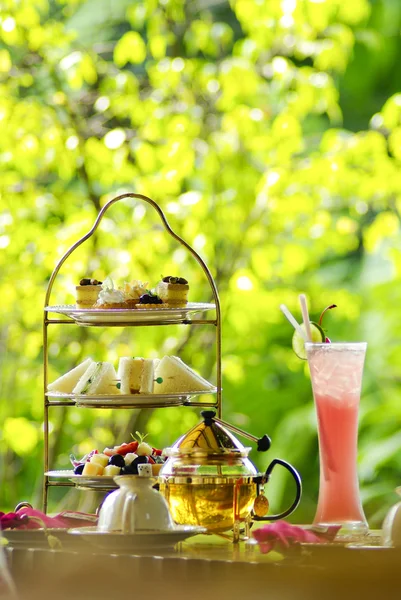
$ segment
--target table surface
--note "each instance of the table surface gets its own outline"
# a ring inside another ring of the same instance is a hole
[[[388,599],[401,597],[401,548],[378,547],[378,532],[370,532],[369,536],[354,543],[352,547],[339,543],[295,547],[283,555],[276,553],[262,554],[257,545],[243,542],[236,544],[219,536],[200,535],[180,543],[174,549],[128,553],[112,553],[95,548],[82,541],[76,545],[53,550],[45,546],[33,548],[13,546],[7,549],[11,570],[23,599],[32,600],[55,597],[59,600],[108,600],[134,594],[135,599],[140,595],[154,597],[150,592],[156,588],[164,600],[186,598],[193,600],[209,598],[258,600],[262,597],[282,600],[339,598]]]

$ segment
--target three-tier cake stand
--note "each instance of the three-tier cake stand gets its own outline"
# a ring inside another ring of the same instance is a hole
[[[50,471],[49,456],[49,410],[56,407],[79,406],[87,408],[120,408],[131,409],[156,408],[176,406],[211,407],[217,409],[217,415],[220,419],[222,415],[221,331],[221,314],[219,298],[215,282],[206,264],[194,249],[184,240],[172,230],[162,210],[155,201],[141,194],[125,193],[107,202],[100,211],[91,229],[68,249],[56,265],[49,280],[45,297],[43,325],[44,368],[44,473],[43,506],[47,512],[49,487],[75,486],[81,489],[92,489],[105,492],[111,490],[113,485],[108,479],[100,477],[89,480],[73,474],[59,471]],[[54,282],[62,266],[75,250],[94,234],[108,209],[114,204],[125,199],[132,199],[150,204],[158,214],[166,232],[191,253],[205,274],[211,289],[213,298],[213,303],[188,303],[185,308],[133,309],[80,309],[73,305],[51,305],[50,301]],[[176,325],[178,324],[186,326],[211,325],[215,327],[216,367],[216,384],[214,401],[197,399],[196,393],[148,396],[143,399],[140,395],[91,398],[48,391],[49,341],[49,326],[57,325],[87,327],[136,327]],[[210,311],[214,311],[214,318],[207,318],[202,315]]]

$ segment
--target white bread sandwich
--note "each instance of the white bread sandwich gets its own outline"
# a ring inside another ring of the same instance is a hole
[[[119,361],[118,374],[120,381],[120,393],[129,395],[134,394],[152,394],[154,386],[154,363],[152,359],[146,359],[139,357],[135,358],[127,357],[121,357]]]
[[[91,364],[95,364],[92,358],[87,358],[87,359],[65,374],[63,375],[47,386],[48,391],[56,392],[61,393],[72,393],[73,389],[77,384],[79,380],[86,371]]]
[[[209,382],[194,371],[179,358],[175,356],[164,356],[158,365],[155,374],[156,378],[155,393],[159,394],[180,393],[202,391],[206,392],[214,390],[214,386]],[[157,381],[161,379],[160,383]]]
[[[117,374],[112,364],[108,362],[93,362],[88,368],[79,380],[73,390],[73,394],[81,394],[96,395],[108,394],[112,395],[121,393],[117,387]]]

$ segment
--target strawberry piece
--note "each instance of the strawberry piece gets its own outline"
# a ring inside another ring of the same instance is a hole
[[[126,443],[124,443],[118,446],[114,446],[114,450],[116,454],[119,454],[124,455],[128,452],[128,448],[127,450],[128,444]]]
[[[153,464],[155,464],[155,460],[150,456],[147,456],[148,460],[148,463]]]
[[[110,457],[116,454],[117,453],[115,449],[113,448],[114,449],[108,448],[106,448],[103,450],[103,454]]]
[[[124,456],[128,453],[136,453],[136,451],[138,447],[138,441],[134,441],[127,444],[127,443],[122,444],[121,446],[117,448],[116,453],[121,455]]]
[[[162,454],[162,450],[156,449],[157,448],[152,448],[152,454],[156,456],[161,456]]]

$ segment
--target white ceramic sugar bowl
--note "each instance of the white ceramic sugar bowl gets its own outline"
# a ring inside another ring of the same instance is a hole
[[[145,477],[134,475],[124,475],[113,478],[120,487],[106,497],[100,510],[97,528],[102,532],[120,531],[125,534],[131,534],[141,530],[164,531],[174,529],[175,526],[171,516],[167,502],[161,494],[152,487],[156,481],[151,477]]]
[[[401,502],[398,502],[390,508],[384,520],[382,528],[382,543],[386,546],[401,547]],[[399,496],[401,496],[401,487],[397,487],[395,491],[396,491]]]

